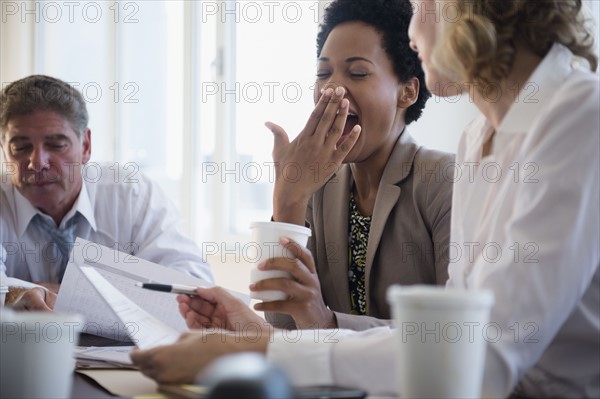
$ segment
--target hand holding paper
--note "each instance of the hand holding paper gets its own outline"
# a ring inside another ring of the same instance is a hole
[[[207,289],[201,288],[196,291],[196,295],[192,297],[185,295],[181,295],[177,297],[180,313],[184,317],[189,328],[194,329],[226,329],[232,331],[238,331],[249,326],[256,330],[266,331],[273,328],[271,325],[261,318],[248,307],[245,303],[231,294],[221,287],[213,287]]]
[[[136,287],[137,283],[167,282],[174,286],[206,287],[212,284],[176,270],[153,263],[113,249],[78,238],[75,243],[59,293],[54,310],[60,312],[81,314],[87,319],[83,332],[108,338],[119,341],[128,340],[128,328],[114,313],[104,300],[100,297],[82,272],[81,267],[90,266],[97,270],[106,280],[128,298],[151,315],[181,333],[188,330],[185,322],[179,313],[177,301],[172,293],[147,290]],[[248,296],[240,293],[233,293],[247,303],[250,302]]]

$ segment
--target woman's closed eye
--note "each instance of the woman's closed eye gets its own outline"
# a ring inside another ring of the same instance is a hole
[[[318,71],[316,75],[317,79],[324,79],[329,77],[330,75],[331,77],[331,72],[329,71]]]

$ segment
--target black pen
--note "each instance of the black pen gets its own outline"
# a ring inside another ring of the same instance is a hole
[[[157,291],[177,294],[196,295],[196,287],[175,284],[169,285],[164,284],[146,283],[136,283],[136,286],[146,289]]]

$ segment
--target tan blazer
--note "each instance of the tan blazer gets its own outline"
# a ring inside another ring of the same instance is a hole
[[[336,313],[338,327],[360,330],[383,325],[389,325],[391,316],[385,290],[392,284],[445,284],[448,277],[448,254],[450,227],[450,216],[454,159],[453,155],[420,147],[405,130],[398,140],[382,175],[374,207],[368,241],[365,277],[368,315],[350,315],[351,306],[348,277],[349,202],[353,179],[349,165],[342,165],[334,177],[312,196],[307,213],[307,222],[311,225],[312,235],[308,244],[314,257],[325,304]],[[296,328],[293,319],[288,315],[272,313],[265,316],[274,326],[281,328]]]

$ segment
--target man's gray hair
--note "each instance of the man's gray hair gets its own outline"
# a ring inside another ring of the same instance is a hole
[[[21,116],[31,114],[37,111],[53,111],[67,119],[79,138],[87,130],[89,118],[85,102],[80,92],[64,81],[44,75],[33,75],[8,84],[0,93],[0,140],[4,141],[5,132],[10,119],[15,116]]]

